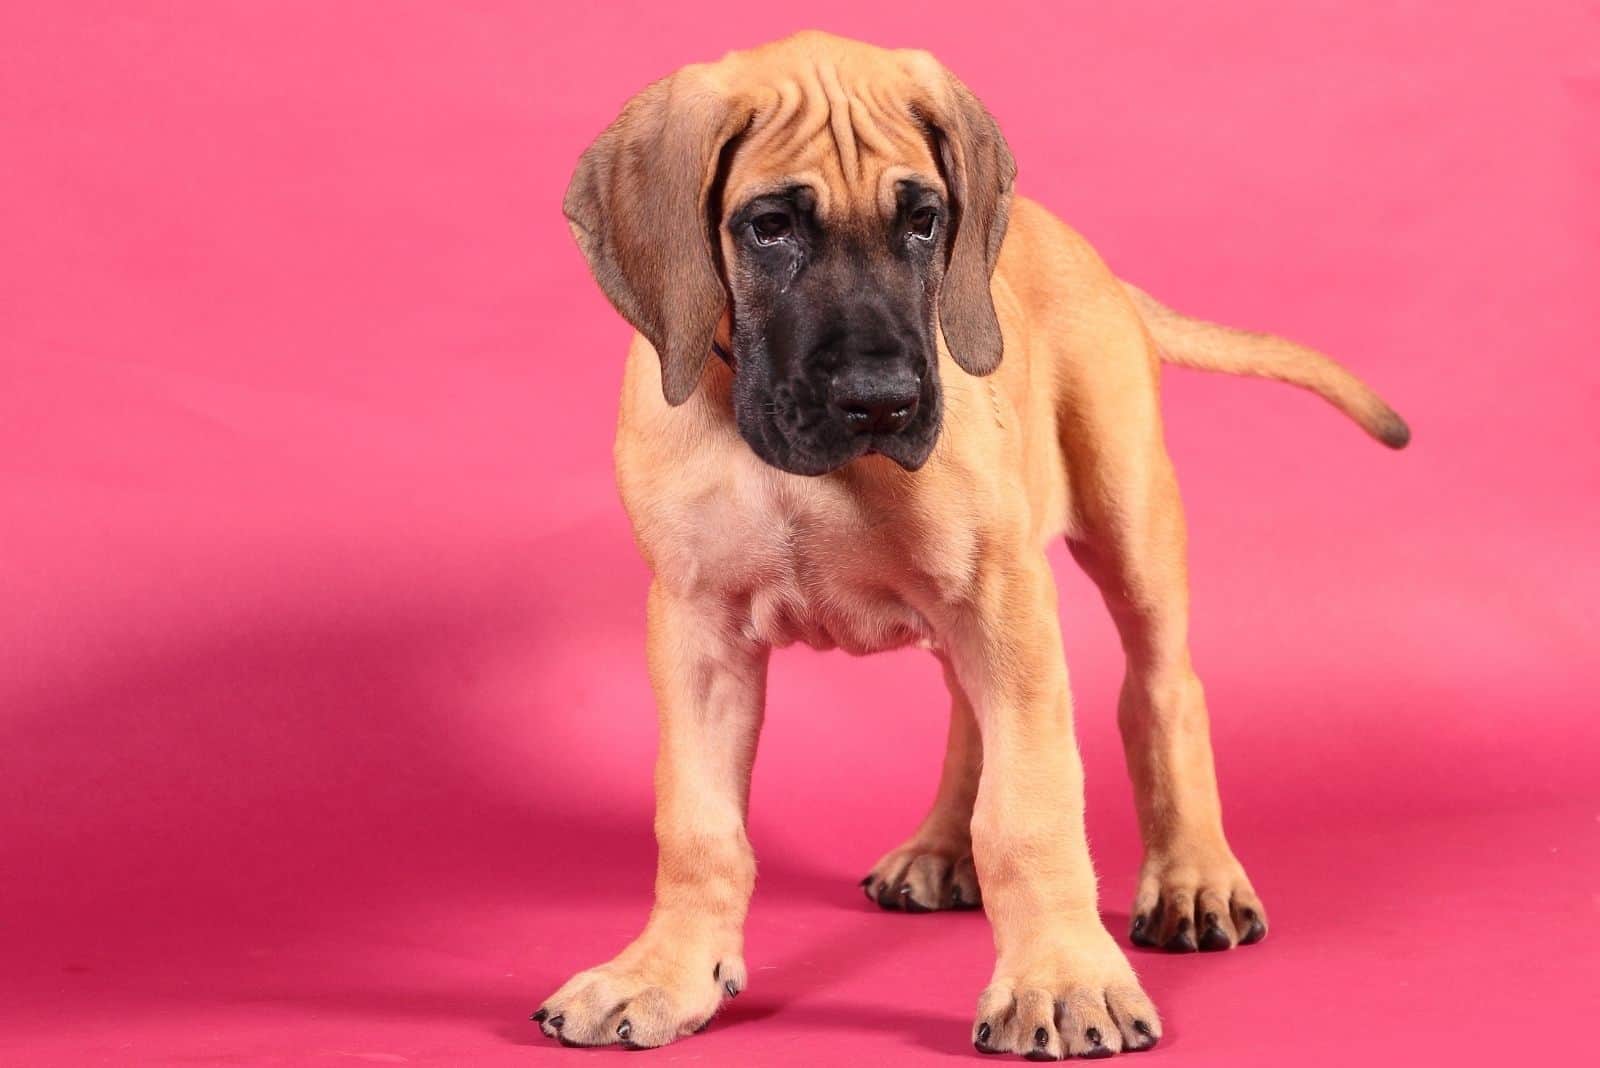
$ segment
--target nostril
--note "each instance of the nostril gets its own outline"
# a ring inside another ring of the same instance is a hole
[[[914,399],[909,402],[890,402],[896,405],[887,411],[886,415],[879,420],[878,431],[888,433],[898,433],[903,430],[909,425],[917,407],[917,403]]]
[[[918,404],[915,399],[895,398],[879,399],[853,398],[839,403],[838,407],[847,426],[853,431],[859,433],[897,433],[905,428],[914,416]]]
[[[906,429],[916,419],[924,381],[918,369],[910,367],[888,367],[856,361],[843,368],[828,381],[827,395],[836,425],[853,434],[896,434]]]

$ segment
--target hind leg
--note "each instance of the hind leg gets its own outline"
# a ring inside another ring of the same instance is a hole
[[[1203,689],[1189,659],[1185,524],[1171,463],[1158,443],[1142,464],[1096,474],[1116,476],[1118,508],[1083,516],[1069,548],[1101,590],[1119,631],[1128,666],[1119,701],[1119,724],[1133,785],[1145,855],[1133,908],[1131,938],[1137,944],[1175,951],[1220,950],[1259,941],[1267,932],[1266,912],[1225,838]]]
[[[970,825],[979,781],[982,745],[972,707],[950,665],[944,662],[944,673],[951,700],[947,748],[935,801],[919,827],[906,841],[882,857],[860,884],[869,899],[886,909],[917,913],[948,909],[971,909],[980,906],[981,898],[973,861]]]

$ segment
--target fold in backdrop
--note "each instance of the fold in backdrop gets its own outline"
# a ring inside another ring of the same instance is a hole
[[[1118,271],[1182,310],[1319,344],[1373,382],[1413,424],[1412,449],[1388,453],[1314,398],[1278,386],[1168,372],[1164,409],[1191,519],[1195,655],[1211,701],[1229,832],[1274,918],[1265,944],[1226,955],[1132,955],[1169,1028],[1153,1063],[1311,1065],[1429,1055],[1462,1064],[1575,1056],[1600,991],[1600,719],[1596,719],[1597,471],[1600,41],[1590,4],[866,4],[11,4],[0,16],[0,1062],[10,1064],[571,1064],[595,1055],[554,1048],[525,1018],[562,980],[618,950],[648,909],[653,716],[642,659],[643,571],[611,483],[609,445],[626,331],[590,279],[558,212],[570,165],[631,94],[675,67],[808,26],[936,52],[988,102],[1020,160],[1018,187],[1081,229]],[[854,881],[915,825],[933,792],[946,716],[937,669],[916,652],[862,661],[792,650],[776,657],[750,831],[763,865],[747,938],[751,988],[699,1037],[650,1059],[719,1064],[971,1063],[970,1014],[993,960],[982,915],[885,915],[863,901]],[[1106,920],[1124,940],[1139,850],[1113,721],[1121,658],[1099,598],[1059,551],[1064,623]]]

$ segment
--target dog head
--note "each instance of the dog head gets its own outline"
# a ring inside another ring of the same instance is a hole
[[[887,51],[818,33],[806,33],[711,64],[687,67],[643,91],[584,154],[565,198],[564,211],[600,285],[619,312],[647,338],[660,356],[664,397],[676,406],[693,395],[726,316],[734,371],[733,406],[740,433],[762,460],[794,474],[823,474],[875,450],[913,471],[927,461],[940,431],[942,408],[938,353],[940,330],[953,361],[968,374],[987,375],[1001,362],[1002,340],[989,285],[1006,227],[1015,164],[993,119],[968,90],[925,52]]]

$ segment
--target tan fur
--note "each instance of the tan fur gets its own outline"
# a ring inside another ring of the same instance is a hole
[[[1405,422],[1372,389],[1339,364],[1320,353],[1280,337],[1248,332],[1183,317],[1131,284],[1124,282],[1164,359],[1176,364],[1200,370],[1272,378],[1316,392],[1349,416],[1377,440],[1393,448],[1404,448],[1411,434]]]
[[[1122,952],[1101,923],[1083,825],[1082,778],[1046,544],[1061,536],[1102,591],[1121,634],[1129,667],[1118,709],[1146,852],[1135,915],[1155,914],[1145,938],[1191,944],[1209,913],[1232,945],[1266,915],[1223,834],[1203,693],[1189,662],[1183,516],[1158,414],[1159,345],[1177,360],[1281,376],[1322,390],[1380,435],[1388,408],[1324,358],[1270,339],[1235,345],[1233,334],[1177,317],[1116,279],[1084,240],[1040,206],[1019,197],[990,285],[1005,358],[988,378],[968,374],[941,344],[945,427],[931,460],[914,474],[872,455],[823,477],[794,477],[760,462],[734,429],[728,368],[700,358],[697,388],[680,397],[671,380],[680,371],[641,336],[629,350],[616,443],[617,480],[640,547],[655,576],[649,597],[649,668],[660,711],[656,830],[660,849],[655,908],[642,935],[615,960],[575,977],[545,1002],[543,1029],[570,1042],[658,1045],[696,1030],[745,979],[741,930],[755,869],[744,829],[750,767],[761,720],[768,649],[794,642],[864,654],[920,642],[942,659],[952,694],[950,744],[936,803],[918,831],[874,868],[868,895],[928,910],[982,903],[994,928],[997,960],[973,1033],[985,1048],[1063,1056],[1150,1046],[1161,1025]],[[934,60],[809,33],[696,70],[696,83],[749,105],[755,118],[726,172],[726,205],[777,180],[813,183],[825,218],[875,217],[894,178],[912,172],[938,182],[940,163],[903,102],[953,90]]]

